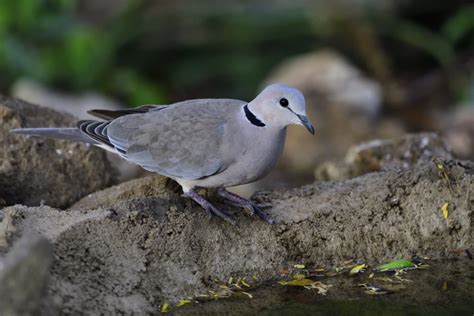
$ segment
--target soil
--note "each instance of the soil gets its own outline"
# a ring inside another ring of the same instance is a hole
[[[398,258],[409,258],[414,255],[435,258],[448,258],[454,256],[452,249],[472,249],[473,235],[474,163],[452,160],[443,160],[444,170],[449,178],[449,184],[435,163],[427,162],[408,169],[394,169],[372,173],[350,180],[331,182],[319,182],[296,189],[261,192],[255,196],[255,200],[274,205],[266,211],[279,223],[271,226],[238,209],[232,209],[240,225],[235,227],[219,219],[209,220],[205,212],[189,200],[181,197],[170,180],[159,177],[150,177],[131,181],[89,196],[67,212],[47,207],[14,206],[4,209],[4,214],[15,214],[12,221],[16,232],[11,234],[10,241],[24,233],[33,231],[49,239],[54,244],[54,259],[46,295],[41,304],[43,310],[55,310],[65,313],[155,313],[160,304],[207,293],[217,280],[227,280],[230,276],[255,278],[254,286],[279,277],[281,271],[290,270],[297,263],[322,267],[336,267],[349,260],[374,264]],[[444,203],[449,203],[449,216],[445,218],[441,209]],[[209,197],[215,201],[215,196],[209,191]]]

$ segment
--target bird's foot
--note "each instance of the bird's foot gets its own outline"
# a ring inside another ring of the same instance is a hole
[[[272,219],[261,210],[261,208],[251,201],[240,196],[234,193],[228,191],[223,188],[219,188],[217,192],[223,198],[228,202],[233,205],[245,208],[250,211],[252,215],[256,215],[266,222],[270,224],[274,224],[276,222]]]
[[[220,210],[204,198],[192,190],[189,190],[189,191],[183,194],[183,196],[190,198],[193,200],[206,210],[210,214],[210,218],[214,215],[215,215],[236,226],[236,222],[232,215],[231,215],[224,211]]]

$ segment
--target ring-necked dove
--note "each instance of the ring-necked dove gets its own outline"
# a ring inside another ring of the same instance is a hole
[[[89,143],[113,152],[149,171],[155,172],[176,180],[182,187],[184,195],[192,199],[208,211],[234,224],[234,220],[232,216],[214,206],[194,190],[198,188],[218,188],[218,194],[228,202],[248,209],[267,222],[274,222],[251,201],[225,190],[224,188],[253,182],[265,176],[275,165],[283,150],[287,125],[298,124],[305,126],[310,133],[314,134],[314,128],[306,116],[304,95],[296,89],[282,84],[274,84],[267,87],[251,102],[229,99],[201,99],[185,101],[163,106],[147,105],[134,109],[114,111],[94,110],[89,113],[106,121],[85,120],[79,121],[76,128],[23,128],[11,130],[15,133],[58,138]]]

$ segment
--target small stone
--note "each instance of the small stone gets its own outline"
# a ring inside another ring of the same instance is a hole
[[[390,205],[391,207],[395,207],[400,205],[400,201],[399,197],[393,197],[390,201]]]
[[[35,235],[25,235],[17,242],[3,260],[0,260],[0,299],[0,315],[32,315],[38,313],[49,273],[49,269],[53,258],[52,250],[52,246],[48,240],[42,237]]]

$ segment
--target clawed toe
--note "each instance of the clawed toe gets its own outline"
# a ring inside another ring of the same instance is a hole
[[[248,209],[252,215],[256,215],[261,219],[270,224],[274,224],[276,222],[265,213],[260,208],[266,208],[271,207],[271,204],[256,205],[251,201],[241,197],[233,193],[229,192],[222,188],[218,189],[218,194],[225,199],[226,202],[230,204]],[[207,211],[209,215],[209,220],[211,220],[213,215],[215,215],[223,219],[233,225],[238,226],[236,221],[234,217],[226,212],[216,207],[204,198],[192,190],[190,190],[182,195],[188,197],[192,199]]]
[[[272,219],[257,206],[256,205],[252,205],[251,207],[251,211],[252,215],[256,215],[263,220],[270,224],[274,224],[276,222]]]
[[[256,204],[253,205],[257,206],[260,209],[266,209],[271,208],[274,206],[270,203],[260,203]]]
[[[218,189],[218,194],[222,197],[229,203],[233,205],[245,208],[250,211],[252,215],[256,215],[263,220],[270,224],[274,224],[276,222],[261,210],[262,206],[258,206],[251,201],[241,197],[239,195],[229,192],[222,188]],[[263,207],[271,207],[271,204],[264,204]]]
[[[235,226],[237,224],[236,221],[233,216],[224,211],[219,209],[213,205],[204,198],[195,192],[191,190],[183,194],[183,196],[191,198],[193,200],[197,203],[207,211],[209,216],[209,220],[211,220],[213,216],[214,215],[215,215],[223,219],[231,224]]]
[[[213,206],[211,206],[211,207],[208,211],[212,214],[217,216],[223,219],[231,224],[235,226],[237,224],[236,221],[233,216],[222,210],[220,210],[217,208]]]

